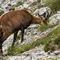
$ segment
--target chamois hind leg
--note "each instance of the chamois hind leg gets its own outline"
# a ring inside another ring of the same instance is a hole
[[[3,54],[2,47],[2,42],[0,42],[0,56],[4,55]]]
[[[13,47],[16,40],[17,35],[18,31],[17,30],[14,34],[14,36],[12,46]]]
[[[24,28],[22,28],[21,31],[21,44],[23,42],[24,38]]]

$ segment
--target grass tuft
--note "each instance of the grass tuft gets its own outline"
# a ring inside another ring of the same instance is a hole
[[[53,44],[58,44],[60,46],[60,43],[59,42],[60,40],[56,38],[59,38],[60,37],[60,27],[59,27],[50,33],[50,34],[49,33],[48,36],[41,39],[39,39],[29,44],[26,44],[26,45],[25,44],[20,46],[19,48],[18,46],[14,46],[13,48],[10,48],[8,49],[8,55],[16,55],[16,54],[19,54],[24,52],[36,47],[36,46],[40,46],[40,44],[45,45],[45,48],[44,49],[45,51],[49,51],[49,50],[55,50],[55,48],[57,48],[56,45]],[[56,40],[57,39],[57,40]],[[58,41],[57,41],[58,40]],[[55,42],[54,42],[55,41]],[[50,48],[49,48],[50,47]]]

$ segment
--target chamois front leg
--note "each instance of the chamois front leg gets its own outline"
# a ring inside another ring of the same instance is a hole
[[[21,31],[21,44],[23,42],[24,38],[24,28],[22,28]]]
[[[17,30],[14,34],[14,36],[12,46],[13,47],[16,40],[17,35],[18,31]]]

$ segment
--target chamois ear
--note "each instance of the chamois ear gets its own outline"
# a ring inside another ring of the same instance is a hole
[[[0,38],[3,36],[2,25],[0,25]]]

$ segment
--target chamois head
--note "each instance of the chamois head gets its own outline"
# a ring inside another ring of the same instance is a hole
[[[40,25],[44,24],[47,25],[48,23],[49,22],[42,17],[33,17],[32,23],[35,24],[42,24]]]

